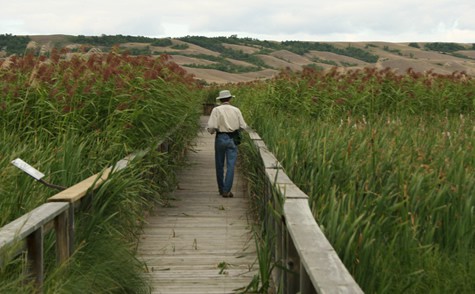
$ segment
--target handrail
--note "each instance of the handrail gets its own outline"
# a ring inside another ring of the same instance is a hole
[[[17,255],[26,247],[28,254],[29,265],[28,272],[34,278],[39,290],[41,289],[43,281],[43,243],[44,235],[48,230],[48,226],[53,220],[56,233],[56,243],[57,261],[60,265],[69,258],[70,238],[67,230],[70,219],[68,213],[69,203],[45,203],[11,222],[0,229],[0,250],[6,248],[14,248],[10,255],[5,258],[12,258]],[[20,242],[24,242],[18,249],[15,245]],[[7,261],[0,260],[0,265]]]
[[[285,173],[277,159],[267,147],[264,142],[254,130],[247,130],[251,140],[258,150],[264,166],[267,181],[270,186],[269,193],[276,192],[283,198],[283,219],[273,219],[271,224],[276,230],[276,236],[281,239],[275,242],[274,255],[275,261],[283,261],[287,269],[283,271],[276,267],[275,280],[283,282],[284,293],[364,293],[350,274],[325,236],[314,218],[308,203],[308,196],[297,187]]]
[[[87,191],[97,189],[103,182],[107,180],[112,171],[111,166],[99,173],[95,174],[76,184],[54,195],[47,199],[48,202],[65,202],[74,203],[80,200],[87,194]]]

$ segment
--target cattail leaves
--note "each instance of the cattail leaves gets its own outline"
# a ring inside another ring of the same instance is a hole
[[[475,276],[470,269],[475,265],[475,157],[474,106],[475,81],[463,72],[445,76],[432,73],[418,74],[410,71],[405,75],[397,75],[388,70],[365,69],[341,73],[336,71],[322,72],[305,71],[299,74],[284,72],[274,80],[234,90],[241,98],[239,104],[249,124],[255,128],[282,164],[290,178],[308,195],[314,215],[345,264],[365,291],[369,293],[404,292],[471,292],[475,287]]]
[[[68,187],[100,171],[135,151],[147,149],[152,151],[136,157],[127,168],[112,174],[81,206],[86,209],[76,214],[76,251],[67,266],[46,268],[45,292],[65,292],[70,293],[103,292],[145,293],[149,290],[142,274],[143,264],[134,257],[134,243],[137,239],[137,230],[145,211],[152,205],[165,200],[165,194],[177,184],[173,172],[180,164],[185,149],[198,130],[199,109],[201,105],[200,90],[193,78],[165,57],[155,58],[144,56],[133,57],[112,52],[108,54],[69,55],[55,51],[50,58],[33,56],[13,57],[6,61],[0,61],[0,87],[3,91],[0,100],[0,188],[2,195],[0,202],[0,225],[4,225],[42,203],[55,192],[41,185],[15,169],[9,162],[18,156],[45,173],[49,182]],[[15,293],[20,279],[11,271],[0,271],[0,289],[7,293]],[[49,238],[45,247],[46,264],[54,265],[53,238]],[[155,151],[158,141],[163,139],[171,141],[169,153]],[[168,134],[179,126],[177,133]]]

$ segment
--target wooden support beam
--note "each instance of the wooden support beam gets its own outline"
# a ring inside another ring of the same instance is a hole
[[[300,272],[300,260],[299,256],[292,239],[289,234],[286,239],[287,240],[286,251],[287,249],[286,256],[286,263],[287,267],[286,278],[287,286],[285,292],[289,294],[298,293],[300,284],[299,280],[300,280],[299,276]]]
[[[66,210],[55,218],[56,243],[57,261],[59,265],[67,261],[71,254],[70,250],[70,246],[69,217],[69,212],[70,211]]]
[[[301,264],[300,267],[300,293],[303,294],[317,294],[313,286],[309,276],[303,264]]]
[[[27,275],[33,279],[34,279],[37,289],[39,289],[39,292],[42,292],[41,288],[42,289],[44,277],[44,247],[43,243],[44,235],[43,228],[44,227],[40,226],[31,234],[26,238],[27,249],[28,265],[27,269],[28,271]]]

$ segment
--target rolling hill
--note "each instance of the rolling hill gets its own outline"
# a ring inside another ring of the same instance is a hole
[[[37,54],[43,54],[55,48],[69,48],[71,52],[97,51],[108,52],[115,46],[121,51],[126,51],[133,55],[144,54],[155,56],[166,54],[170,55],[171,59],[197,78],[207,83],[245,82],[260,79],[267,79],[286,69],[297,71],[309,66],[325,71],[336,66],[342,70],[353,70],[367,67],[381,69],[390,68],[396,72],[403,73],[410,69],[419,72],[431,71],[442,74],[450,74],[454,72],[464,72],[468,75],[475,76],[475,44],[445,43],[401,43],[379,42],[316,42],[296,41],[274,42],[234,36],[212,38],[196,36],[188,36],[181,38],[152,38],[115,35],[117,36],[89,36],[45,35],[43,36],[22,36],[22,42],[26,42],[23,46],[16,44],[17,54],[30,50]],[[17,36],[3,35],[0,40],[1,58],[7,58],[11,55],[12,41]]]

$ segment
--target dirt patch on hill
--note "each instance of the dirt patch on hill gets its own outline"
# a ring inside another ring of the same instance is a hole
[[[401,59],[397,60],[387,60],[381,61],[376,64],[376,67],[380,69],[391,68],[395,73],[402,74],[406,73],[409,68],[413,69],[415,72],[419,72],[423,73],[431,70],[436,73],[445,74],[449,72],[441,68],[438,68],[432,64],[428,63],[424,61],[410,60],[404,60]]]
[[[221,54],[220,53],[189,43],[174,39],[172,41],[173,46],[174,45],[184,45],[188,47],[185,49],[176,49],[169,47],[150,46],[151,51],[155,54],[164,53],[170,53],[170,52],[174,53],[178,52],[184,55],[198,55],[202,54],[205,55],[218,56]]]
[[[366,66],[369,64],[365,62],[355,58],[345,56],[330,52],[316,51],[311,51],[304,56],[308,57],[311,61],[317,58],[321,60],[326,61],[336,62],[338,65],[349,64],[356,66]]]
[[[178,64],[182,66],[187,65],[208,65],[217,64],[217,62],[212,61],[204,59],[196,58],[188,56],[176,55],[170,55],[172,60]],[[245,67],[256,67],[256,66],[250,63],[238,60],[232,59],[227,58],[226,60],[235,65]]]
[[[279,71],[267,69],[261,71],[246,73],[236,74],[223,72],[218,70],[211,69],[191,68],[184,66],[183,68],[189,73],[194,75],[196,79],[204,80],[209,83],[214,83],[218,84],[231,83],[248,82],[260,79],[267,79],[271,78],[276,75]]]
[[[474,62],[460,61],[448,61],[444,63],[443,62],[442,68],[447,71],[448,71],[448,75],[454,72],[461,72],[463,71],[470,75],[475,75],[475,64]]]
[[[130,49],[131,48],[143,49],[151,46],[150,45],[149,43],[144,43],[131,42],[127,43],[123,43],[120,45],[121,47]]]
[[[217,63],[215,62],[207,60],[191,57],[179,55],[170,55],[172,60],[176,63],[180,65],[188,65],[192,64],[199,65],[209,65]]]
[[[457,53],[461,54],[468,57],[473,58],[475,59],[475,50],[466,50],[462,51],[458,51]]]
[[[252,54],[259,51],[260,49],[255,47],[247,46],[232,44],[223,43],[223,46],[226,48],[232,49],[237,51],[241,51],[244,53],[248,54]]]
[[[279,51],[272,52],[270,55],[283,60],[290,63],[300,65],[307,65],[313,63],[312,61],[305,57],[291,52],[286,50],[277,50]]]
[[[250,63],[243,61],[227,58],[225,59],[235,65],[239,66],[248,67],[253,67],[255,68],[256,66]]]
[[[267,55],[256,55],[262,60],[263,60],[266,65],[271,67],[275,69],[281,69],[288,68],[292,70],[301,70],[303,66],[295,64],[294,64],[281,59],[273,56]]]

